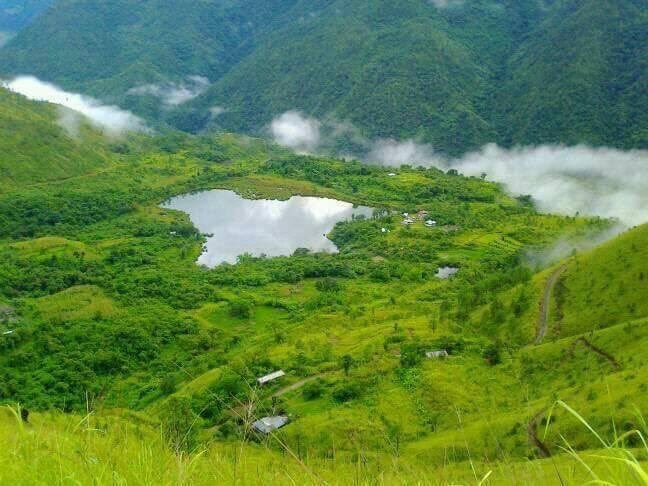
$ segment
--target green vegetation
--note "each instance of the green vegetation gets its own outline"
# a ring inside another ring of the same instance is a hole
[[[13,33],[17,32],[31,22],[48,7],[52,0],[0,0],[0,33],[3,31]]]
[[[61,0],[0,52],[1,75],[29,73],[119,104],[147,117],[194,133],[208,127],[259,134],[274,116],[295,108],[313,116],[351,122],[360,130],[347,132],[341,144],[352,147],[358,136],[420,139],[447,153],[458,154],[493,141],[505,146],[557,143],[646,148],[648,119],[643,92],[646,54],[641,41],[646,38],[646,11],[641,0],[627,0],[620,4],[593,0],[468,0],[440,9],[432,1],[340,0],[325,2],[272,1],[188,2],[149,1],[144,5],[128,0],[98,4],[90,0]],[[206,76],[213,83],[207,92],[191,102],[171,110],[154,97],[128,94],[130,88],[151,83],[185,82],[192,75]],[[209,110],[215,106],[223,109],[217,117]]]
[[[89,172],[101,170],[111,159],[107,156],[106,141],[98,134],[87,127],[83,127],[77,139],[70,138],[63,129],[56,124],[60,108],[26,100],[22,97],[0,89],[0,131],[4,135],[0,140],[0,190],[3,192],[12,188],[37,185],[42,182],[78,176]]]
[[[296,155],[254,139],[230,135],[196,137],[172,132],[153,137],[134,135],[112,144],[89,129],[75,140],[57,128],[51,108],[3,94],[0,107],[13,106],[26,125],[0,125],[0,141],[16,154],[22,137],[3,136],[11,129],[55,134],[62,152],[97,151],[101,164],[67,164],[32,185],[29,174],[48,167],[48,148],[35,145],[23,172],[15,169],[3,180],[0,203],[0,401],[30,409],[30,424],[22,424],[10,410],[0,413],[0,436],[9,446],[0,453],[0,479],[18,478],[25,483],[80,482],[175,483],[244,482],[365,482],[478,482],[490,474],[492,480],[541,484],[584,481],[594,477],[580,461],[560,448],[568,446],[601,478],[627,485],[645,478],[646,449],[636,431],[646,436],[645,411],[648,310],[642,300],[648,230],[640,226],[591,253],[572,256],[552,289],[547,335],[535,346],[539,311],[553,268],[536,270],[527,265],[529,252],[541,250],[559,239],[583,237],[610,228],[607,221],[539,214],[527,200],[508,197],[496,184],[434,169],[403,167],[392,177],[385,168],[327,158]],[[171,195],[211,188],[231,189],[245,196],[286,198],[296,193],[332,197],[375,208],[373,216],[337,224],[329,236],[341,251],[335,255],[300,250],[288,258],[240,257],[239,263],[208,270],[194,264],[205,241],[184,214],[159,208]],[[252,432],[250,425],[256,418],[283,413],[290,415],[290,424],[267,437]],[[421,221],[403,226],[401,213],[425,209],[439,222],[431,229]],[[261,388],[255,378],[282,368],[286,376]],[[434,277],[440,266],[458,266],[459,272],[449,280]],[[554,405],[560,400],[579,412],[603,442],[567,408]],[[634,466],[609,458],[631,453],[638,459]],[[447,350],[448,357],[427,359],[425,351]],[[592,304],[592,291],[610,310]]]
[[[57,413],[31,414],[27,425],[20,422],[18,409],[0,409],[0,437],[7,446],[0,451],[0,481],[15,484],[55,484],[73,482],[84,484],[190,484],[194,485],[227,484],[284,484],[292,482],[300,484],[394,484],[422,483],[443,484],[499,484],[514,481],[530,485],[562,484],[581,484],[587,481],[602,480],[614,484],[645,484],[646,474],[645,466],[635,456],[648,452],[644,447],[626,448],[603,436],[596,452],[528,462],[495,464],[477,461],[446,464],[442,468],[432,467],[424,461],[411,464],[405,457],[335,462],[335,468],[330,460],[297,459],[289,453],[278,454],[258,444],[214,444],[194,456],[173,454],[159,428],[147,418],[131,413],[114,413],[107,415],[63,416]],[[589,424],[580,424],[584,430]]]

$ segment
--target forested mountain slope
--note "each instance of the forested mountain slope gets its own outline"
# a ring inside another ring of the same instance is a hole
[[[88,0],[58,0],[52,9],[0,51],[0,74],[30,73],[120,104],[154,120],[163,120],[185,130],[198,131],[208,126],[257,133],[283,111],[297,109],[316,117],[352,122],[367,137],[419,138],[446,152],[457,153],[494,141],[501,144],[576,143],[630,147],[646,147],[645,52],[641,45],[647,34],[646,10],[641,1],[605,2],[581,0],[476,0],[468,2],[437,2],[406,0],[397,4],[384,0],[287,0],[258,3],[241,0],[226,2],[133,2],[129,0],[101,3]],[[205,76],[212,85],[196,99],[176,107],[163,106],[158,98],[132,91],[140,85],[185,83],[189,76]]]
[[[47,8],[52,2],[52,0],[0,0],[0,32],[5,32],[14,33],[23,28],[31,22]]]
[[[648,9],[642,0],[605,1],[580,0],[558,2],[537,27],[525,37],[524,41],[509,59],[503,81],[503,86],[496,99],[496,104],[493,108],[507,125],[501,127],[501,133],[506,134],[508,142],[542,143],[548,141],[571,144],[586,141],[592,144],[624,147],[646,147],[648,143],[648,99],[646,93],[648,82]]]

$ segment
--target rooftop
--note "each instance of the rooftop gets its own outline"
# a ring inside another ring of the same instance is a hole
[[[288,416],[284,415],[279,415],[281,416],[264,417],[254,422],[252,425],[255,430],[264,434],[268,434],[286,425],[289,421]]]
[[[283,370],[279,370],[264,376],[260,377],[256,380],[259,385],[262,385],[269,382],[279,378],[285,376],[285,372]]]

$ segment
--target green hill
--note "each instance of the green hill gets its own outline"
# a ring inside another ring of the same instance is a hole
[[[508,125],[501,129],[512,143],[522,140],[526,143],[535,144],[547,141],[574,144],[585,141],[595,145],[607,145],[625,148],[646,147],[648,136],[645,128],[648,124],[645,92],[639,87],[647,82],[648,53],[640,47],[648,35],[648,10],[642,1],[603,2],[593,1],[557,1],[554,8],[538,26],[524,40],[508,62],[507,72],[504,76],[502,91],[496,98],[502,121]]]
[[[51,105],[29,101],[0,87],[0,131],[3,135],[0,139],[0,189],[4,191],[28,184],[34,184],[77,176],[100,169],[110,162],[106,154],[108,144],[99,134],[87,127],[83,128],[78,138],[71,137],[57,122],[60,115],[59,108]]]
[[[312,116],[353,122],[366,137],[416,138],[433,144],[439,150],[457,154],[493,141],[503,145],[549,143],[585,144],[646,148],[646,101],[642,90],[646,60],[640,41],[646,37],[646,13],[640,0],[619,3],[573,0],[540,1],[482,0],[454,3],[441,7],[432,2],[409,0],[394,4],[385,0],[313,1],[232,2],[134,2],[127,0],[99,4],[86,0],[61,0],[0,52],[3,75],[30,73],[123,106],[154,120],[167,122],[184,130],[199,131],[206,127],[258,133],[275,117],[287,110],[298,109]],[[195,100],[170,111],[156,97],[132,94],[132,88],[152,84],[180,86],[196,74],[210,79],[211,87]],[[221,114],[214,118],[210,110],[217,105]]]
[[[644,297],[648,286],[646,279],[648,275],[648,226],[644,225],[626,233],[588,254],[576,257],[568,267],[558,286],[553,309],[557,336],[566,336],[604,328],[648,316],[648,303]]]

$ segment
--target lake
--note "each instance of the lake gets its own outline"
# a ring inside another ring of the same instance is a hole
[[[454,275],[458,273],[459,269],[454,267],[450,267],[446,266],[447,267],[441,267],[437,270],[436,277],[442,279],[448,279]]]
[[[371,216],[372,208],[354,205],[350,203],[327,198],[294,196],[285,201],[273,200],[252,200],[243,198],[232,191],[222,190],[213,190],[175,197],[163,204],[163,208],[179,210],[188,214],[193,224],[203,233],[209,235],[206,244],[206,250],[198,260],[198,264],[213,267],[223,263],[236,263],[238,256],[244,254],[274,256],[292,255],[297,248],[306,248],[312,251],[337,252],[336,246],[326,236],[338,222],[351,219],[357,216]]]

